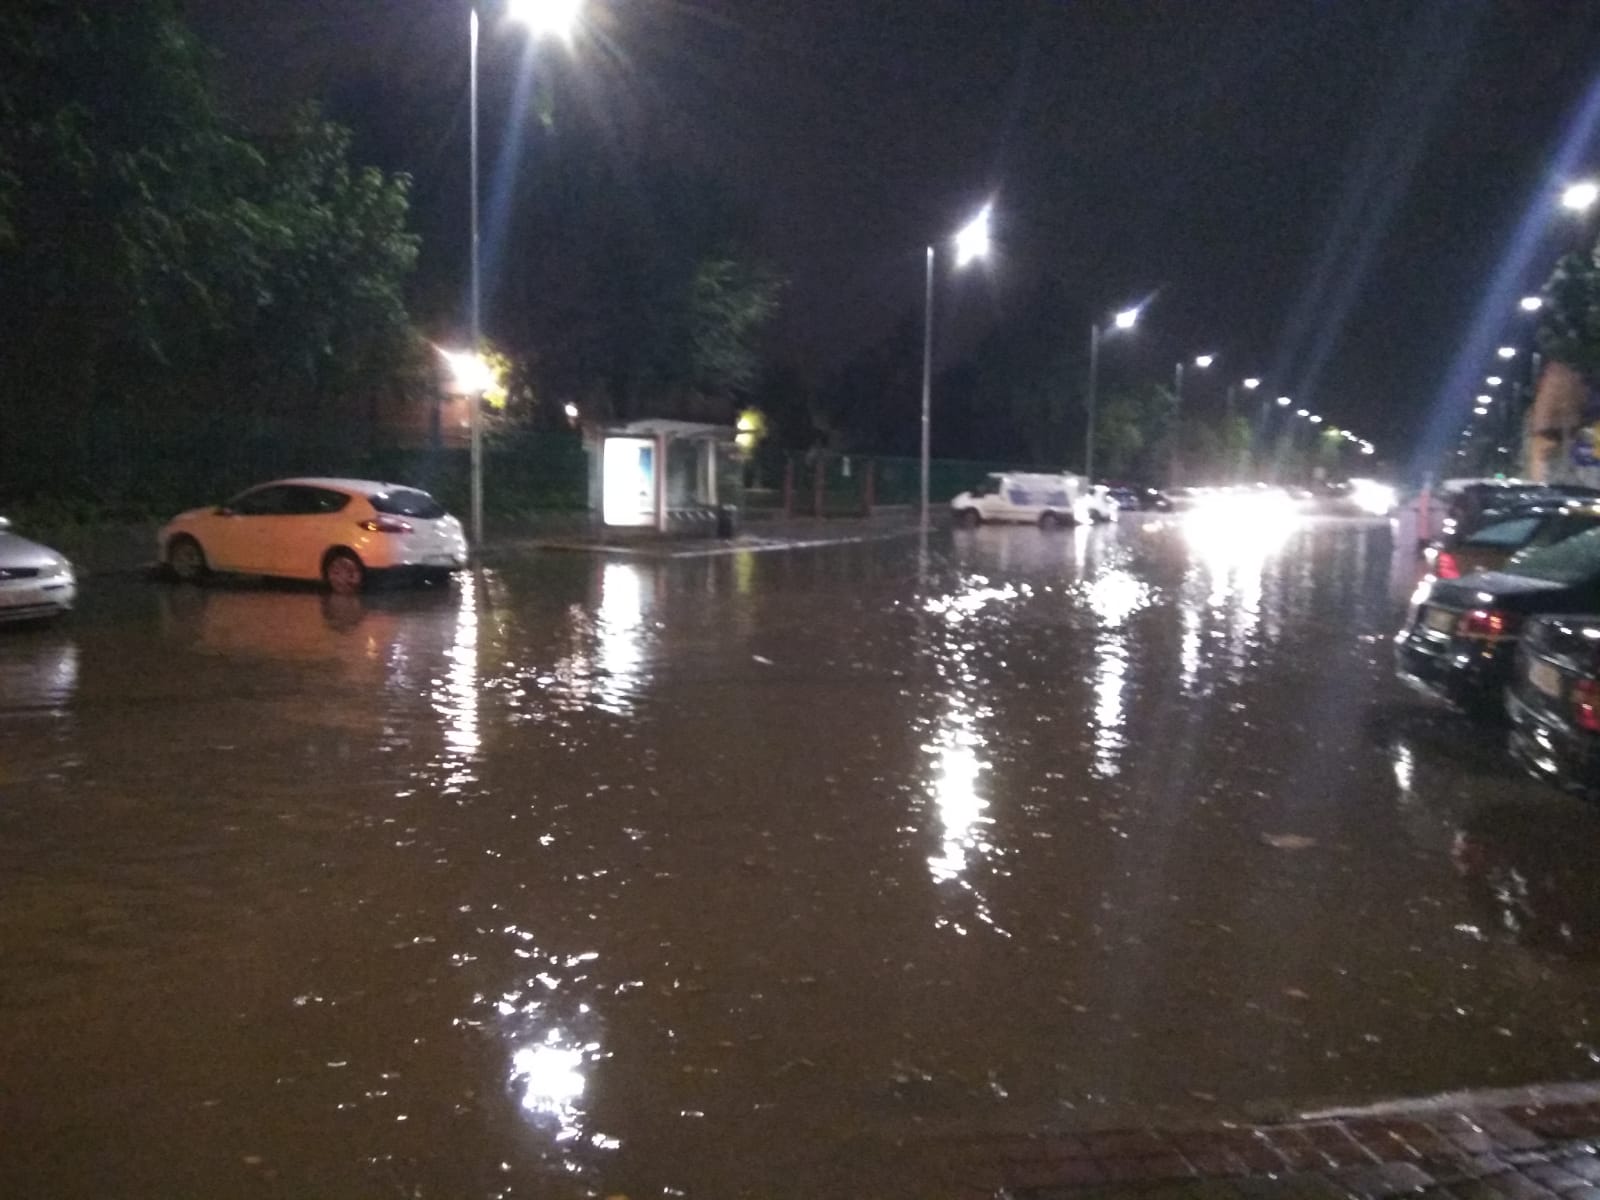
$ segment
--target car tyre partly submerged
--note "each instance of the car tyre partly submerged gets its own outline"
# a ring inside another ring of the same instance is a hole
[[[175,578],[184,583],[196,583],[204,579],[208,572],[208,566],[204,551],[196,539],[183,535],[172,539],[168,546],[165,562]]]
[[[366,581],[366,571],[360,559],[351,551],[337,548],[326,555],[323,562],[322,573],[323,581],[330,591],[339,595],[352,595],[361,591]]]

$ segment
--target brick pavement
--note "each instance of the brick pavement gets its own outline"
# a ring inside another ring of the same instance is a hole
[[[1516,1094],[1455,1095],[1444,1100],[1306,1117],[1273,1124],[1118,1130],[974,1138],[955,1149],[958,1192],[962,1200],[1098,1200],[1128,1197],[1163,1200],[1369,1200],[1405,1195],[1464,1200],[1600,1200],[1600,1085],[1563,1085]]]

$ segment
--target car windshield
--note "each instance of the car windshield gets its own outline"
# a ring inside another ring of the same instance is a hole
[[[439,519],[447,515],[445,508],[428,493],[412,489],[397,489],[371,496],[369,500],[376,511],[383,514],[427,520]]]
[[[1600,527],[1545,547],[1527,550],[1515,555],[1504,569],[1507,573],[1565,584],[1575,584],[1600,575]]]

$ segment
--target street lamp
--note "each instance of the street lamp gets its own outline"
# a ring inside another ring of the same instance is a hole
[[[1318,414],[1311,414],[1308,419],[1314,425],[1323,423],[1323,418]]]
[[[1543,301],[1541,297],[1533,295],[1522,297],[1519,303],[1519,307],[1523,312],[1532,313],[1540,311],[1543,306]]]
[[[1139,307],[1129,307],[1115,313],[1107,327],[1103,330],[1098,321],[1091,321],[1089,377],[1088,384],[1086,441],[1084,474],[1086,485],[1092,486],[1094,475],[1095,426],[1097,402],[1099,346],[1102,337],[1113,330],[1130,331],[1137,322],[1140,312]]]
[[[1258,378],[1254,377],[1243,379],[1242,385],[1246,390],[1253,391],[1257,390],[1260,386],[1262,381]]]
[[[1292,403],[1291,398],[1287,396],[1279,396],[1276,401],[1277,407],[1288,408]]]
[[[1177,483],[1177,466],[1181,437],[1182,406],[1183,402],[1184,361],[1175,362],[1173,395],[1174,401],[1173,439],[1169,465],[1169,487]],[[1209,368],[1217,358],[1214,354],[1207,353],[1195,356],[1193,362],[1195,367],[1203,370]]]
[[[1485,381],[1488,386],[1497,387],[1501,385],[1504,381],[1502,377],[1497,375],[1491,375],[1486,377]]]
[[[1562,207],[1577,214],[1585,214],[1600,198],[1600,185],[1593,181],[1581,181],[1570,185],[1563,191],[1561,199]]]
[[[475,357],[482,348],[482,292],[480,214],[479,75],[480,6],[473,4],[469,11],[470,296],[470,348]],[[509,18],[525,26],[533,37],[557,36],[570,43],[586,0],[508,0],[506,11]],[[470,512],[472,545],[481,548],[483,536],[483,473],[481,391],[472,405],[470,415]]]
[[[1500,346],[1497,351],[1498,357],[1503,360],[1510,360],[1516,357],[1517,351],[1515,347],[1509,346]]]
[[[920,481],[920,524],[924,534],[928,528],[930,500],[931,397],[934,279],[936,248],[931,242],[926,249],[924,352],[923,359],[921,402]],[[977,259],[987,256],[990,246],[990,226],[993,203],[987,203],[955,236],[955,264],[958,269]]]
[[[1296,410],[1296,415],[1302,419],[1307,418],[1312,414],[1306,408],[1301,408]]]

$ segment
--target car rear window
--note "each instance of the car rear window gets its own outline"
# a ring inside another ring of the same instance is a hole
[[[1501,548],[1522,547],[1533,537],[1542,519],[1538,516],[1527,516],[1518,518],[1503,520],[1484,526],[1467,539],[1465,545]]]
[[[1600,575],[1600,528],[1596,528],[1551,545],[1522,551],[1513,557],[1504,569],[1508,573],[1565,584],[1575,584]]]
[[[395,489],[390,491],[371,496],[370,501],[374,509],[379,513],[427,520],[438,519],[447,515],[446,509],[428,493],[412,489]]]

